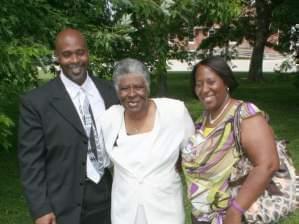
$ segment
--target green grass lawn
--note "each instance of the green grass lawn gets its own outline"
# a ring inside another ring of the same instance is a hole
[[[295,165],[299,171],[299,169],[299,137],[299,89],[296,89],[293,84],[294,80],[294,76],[290,75],[283,75],[279,76],[271,74],[267,75],[266,82],[256,83],[251,83],[246,80],[244,74],[237,74],[240,85],[234,94],[234,97],[252,102],[256,104],[270,115],[271,120],[271,124],[275,132],[278,137],[287,139],[291,142],[288,147],[293,157]],[[19,179],[19,174],[16,156],[16,134],[10,138],[14,148],[9,152],[5,152],[0,148],[0,224],[30,224],[31,222],[22,192]],[[184,100],[194,119],[199,118],[202,108],[198,101],[192,97],[192,93],[190,87],[189,74],[185,73],[172,73],[168,75],[168,96]],[[18,115],[18,101],[16,98],[8,99],[6,110],[11,114],[12,119],[16,120]],[[299,211],[280,223],[284,224],[299,224]],[[186,210],[187,224],[191,223],[189,218],[190,208],[186,202]]]

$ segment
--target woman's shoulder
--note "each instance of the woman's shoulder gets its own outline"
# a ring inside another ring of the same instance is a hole
[[[246,101],[240,101],[241,105],[240,110],[240,116],[242,120],[245,119],[255,116],[260,114],[261,115],[265,117],[266,116],[265,112],[260,109],[257,105],[252,102]]]
[[[153,98],[154,102],[160,105],[161,105],[165,106],[163,105],[176,106],[184,106],[184,102],[180,100],[171,98],[163,97],[159,98]]]
[[[178,111],[183,111],[185,107],[185,105],[183,101],[177,99],[162,97],[164,98],[153,98],[153,100],[155,103],[159,111],[160,110],[175,111],[180,110]]]
[[[180,100],[169,98],[153,98],[154,101],[160,114],[164,116],[166,120],[167,118],[171,119],[175,119],[184,116],[186,109],[184,102]]]

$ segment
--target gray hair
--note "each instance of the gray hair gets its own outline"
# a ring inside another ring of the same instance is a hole
[[[117,62],[114,68],[112,79],[113,79],[115,89],[118,91],[118,84],[119,80],[122,76],[129,75],[138,75],[144,78],[147,90],[150,91],[150,75],[148,70],[144,64],[140,61],[136,59],[129,58],[125,58]]]

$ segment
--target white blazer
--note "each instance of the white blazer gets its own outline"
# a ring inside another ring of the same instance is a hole
[[[165,98],[157,98],[152,100],[154,100],[157,109],[156,114],[156,121],[153,129],[149,135],[144,138],[141,137],[142,141],[137,148],[122,147],[122,141],[120,136],[122,128],[124,128],[124,108],[119,105],[113,106],[107,110],[101,118],[101,123],[107,152],[111,159],[114,165],[114,174],[112,190],[112,208],[111,212],[112,224],[134,224],[138,208],[142,205],[148,224],[184,224],[184,208],[182,194],[182,186],[180,177],[174,168],[179,155],[179,151],[184,145],[187,140],[194,132],[194,126],[191,118],[183,102],[177,100]],[[138,170],[133,160],[138,160],[140,158]],[[136,157],[136,152],[141,157]]]

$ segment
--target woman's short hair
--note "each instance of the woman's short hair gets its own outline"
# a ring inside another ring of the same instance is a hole
[[[222,57],[218,56],[212,56],[202,60],[196,64],[194,66],[191,75],[191,82],[193,94],[195,89],[196,74],[197,70],[201,65],[209,67],[212,70],[220,77],[228,88],[230,93],[235,89],[237,88],[238,84],[238,83],[235,78],[231,69],[227,63]]]
[[[148,70],[144,64],[140,61],[136,59],[130,58],[126,58],[117,62],[114,68],[113,75],[112,77],[116,91],[118,91],[118,85],[119,80],[122,76],[129,75],[138,75],[144,78],[147,90],[150,91],[150,75]]]

